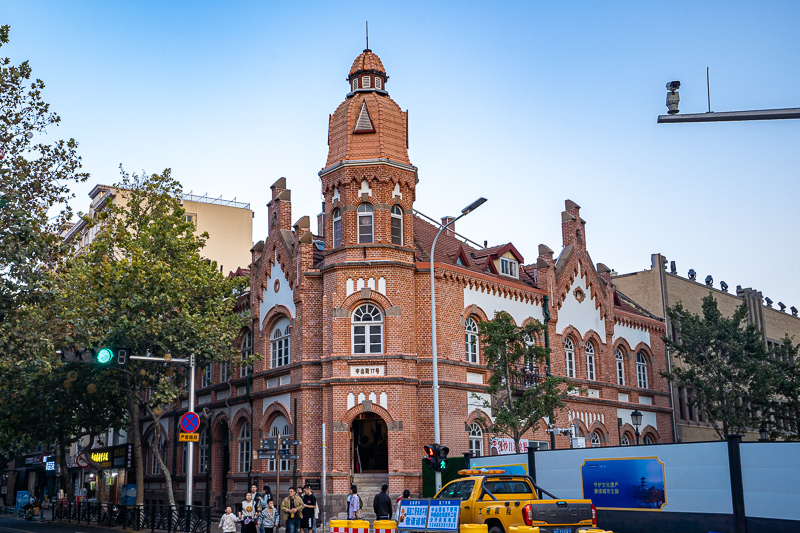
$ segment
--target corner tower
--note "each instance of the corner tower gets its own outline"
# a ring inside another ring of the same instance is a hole
[[[326,164],[319,174],[322,183],[325,245],[327,251],[340,250],[345,254],[331,259],[335,262],[350,259],[363,259],[367,256],[387,255],[400,259],[412,260],[413,235],[412,210],[418,171],[410,162],[408,155],[408,115],[390,98],[386,88],[388,78],[380,58],[369,49],[365,49],[355,60],[347,78],[350,90],[345,100],[329,118],[328,146],[329,152]]]

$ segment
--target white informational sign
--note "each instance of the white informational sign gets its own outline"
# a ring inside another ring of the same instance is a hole
[[[397,524],[398,531],[405,530],[417,530],[424,531],[426,527],[429,500],[404,500],[400,501],[400,509]]]
[[[377,366],[350,366],[351,377],[379,377],[385,375],[385,366],[375,365]]]
[[[427,524],[427,531],[459,531],[458,523],[461,500],[431,500],[430,505]]]
[[[513,438],[499,437],[492,437],[490,440],[490,455],[501,455],[517,453],[515,443]],[[528,439],[520,439],[520,448],[519,453],[527,453],[528,447]]]

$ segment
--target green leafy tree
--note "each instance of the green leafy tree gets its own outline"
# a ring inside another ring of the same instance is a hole
[[[85,437],[89,438],[88,450],[92,448],[98,436],[111,429],[119,430],[127,425],[125,397],[107,369],[83,364],[54,367],[52,372],[41,373],[35,372],[19,373],[15,378],[4,381],[6,385],[0,404],[0,447],[8,457],[28,451],[40,445],[47,447],[54,445],[60,460],[61,472],[60,486],[71,499],[73,489],[66,460],[69,446]]]
[[[780,344],[772,348],[769,353],[769,365],[770,369],[768,385],[773,393],[770,404],[763,412],[762,423],[770,432],[772,438],[795,441],[800,440],[800,344],[794,345],[790,337],[786,336]]]
[[[547,327],[537,320],[524,327],[518,327],[507,313],[498,310],[491,321],[481,321],[478,326],[483,354],[487,367],[493,371],[487,383],[487,392],[493,396],[493,401],[484,401],[483,407],[490,408],[494,417],[493,421],[483,420],[493,433],[511,436],[518,451],[521,437],[529,430],[535,427],[541,418],[548,417],[565,406],[564,401],[568,394],[577,390],[566,378],[545,374],[544,370],[549,350],[531,341]]]
[[[680,302],[667,310],[677,334],[677,342],[665,336],[664,343],[678,362],[671,371],[661,373],[676,386],[686,388],[691,391],[691,401],[709,422],[721,440],[730,433],[744,433],[758,423],[756,414],[769,405],[772,394],[768,386],[769,366],[765,347],[760,333],[755,325],[746,323],[747,311],[746,302],[737,308],[732,317],[724,317],[719,309],[716,301],[710,293],[702,302],[703,317],[685,310]]]
[[[41,141],[41,136],[60,123],[60,118],[43,99],[44,82],[38,78],[31,82],[32,70],[28,61],[15,66],[8,57],[0,59],[0,367],[6,371],[17,372],[40,369],[47,371],[52,363],[53,346],[49,328],[37,328],[36,306],[48,305],[52,295],[45,285],[48,272],[58,263],[65,251],[60,235],[71,215],[67,200],[73,196],[68,189],[72,183],[86,181],[88,174],[79,172],[82,160],[77,154],[77,143],[74,139],[60,140],[50,144]],[[9,41],[9,26],[1,26],[0,31],[0,48]]]
[[[72,260],[64,271],[59,283],[58,312],[70,326],[67,342],[79,346],[94,346],[101,343],[131,348],[132,354],[140,356],[185,358],[194,353],[199,368],[210,362],[233,362],[237,365],[248,365],[253,361],[241,361],[240,352],[234,348],[234,340],[247,320],[233,311],[237,295],[245,286],[244,279],[225,277],[214,264],[200,256],[208,234],[195,235],[194,223],[187,221],[179,200],[181,188],[168,169],[160,174],[130,174],[122,171],[117,196],[104,212],[96,214],[97,234],[93,242]],[[173,364],[133,361],[127,370],[113,372],[125,392],[130,423],[129,436],[133,444],[136,464],[137,505],[143,502],[144,460],[142,438],[140,434],[140,405],[154,421],[155,437],[152,447],[157,450],[162,439],[160,419],[168,410],[179,405],[184,383],[182,370]],[[170,504],[175,505],[170,473],[159,454],[154,454],[166,479]]]

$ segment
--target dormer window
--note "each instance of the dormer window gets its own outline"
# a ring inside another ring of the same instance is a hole
[[[358,79],[356,78],[355,77],[352,81],[352,91],[356,91],[358,88]]]
[[[379,90],[383,89],[382,88],[382,82],[381,78],[377,77],[376,76],[375,83],[375,88]]]
[[[370,83],[370,77],[368,76],[363,76],[362,79],[362,88],[366,89],[370,88],[371,84]]]
[[[500,274],[511,277],[518,278],[518,262],[512,259],[501,257],[500,260]]]

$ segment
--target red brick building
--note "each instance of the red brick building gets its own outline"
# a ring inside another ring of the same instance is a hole
[[[349,93],[329,119],[329,155],[320,174],[324,202],[317,235],[312,234],[309,216],[294,218],[287,180],[281,177],[272,187],[267,237],[252,248],[250,303],[253,329],[242,332],[242,350],[262,355],[253,368],[252,415],[245,394],[245,382],[238,370],[209,368],[199,391],[199,408],[207,406],[206,447],[211,458],[206,483],[194,492],[210,491],[212,504],[238,501],[252,478],[275,489],[276,461],[251,459],[262,437],[288,433],[302,442],[296,464],[283,463],[280,485],[322,476],[322,424],[326,431],[328,493],[344,497],[353,481],[368,473],[389,483],[390,493],[421,492],[422,445],[433,442],[430,304],[430,246],[440,226],[414,210],[418,175],[408,156],[408,116],[386,93],[388,77],[378,56],[366,49],[354,62],[348,77]],[[455,457],[465,451],[490,454],[490,430],[477,424],[481,409],[473,394],[484,394],[487,375],[479,345],[468,342],[477,334],[476,322],[492,318],[496,310],[506,310],[518,324],[543,319],[547,304],[553,373],[569,377],[586,392],[570,398],[569,409],[556,415],[555,425],[563,428],[576,422],[588,445],[610,446],[633,442],[630,414],[636,407],[645,414],[641,432],[645,442],[672,442],[672,422],[667,383],[658,373],[665,369],[662,322],[615,291],[608,267],[592,263],[586,248],[585,224],[578,205],[568,200],[562,216],[563,246],[557,258],[549,247],[539,244],[539,256],[527,265],[513,243],[484,248],[448,230],[439,238],[433,263],[436,279],[437,325],[442,441]],[[530,444],[545,447],[550,440],[544,420],[526,436]],[[569,437],[557,436],[556,447],[570,447]]]

